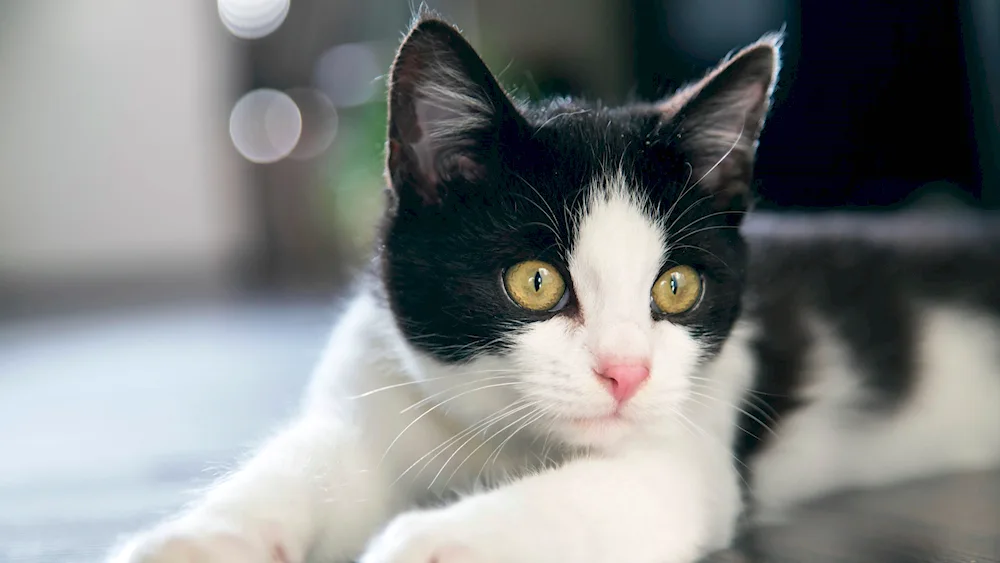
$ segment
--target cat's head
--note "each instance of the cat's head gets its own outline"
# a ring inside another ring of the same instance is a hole
[[[387,175],[392,194],[383,232],[380,261],[385,295],[404,337],[421,355],[438,364],[467,366],[470,379],[487,373],[515,401],[537,407],[540,419],[566,441],[582,445],[608,443],[642,426],[679,423],[674,415],[688,397],[700,366],[718,354],[740,311],[746,256],[738,228],[749,204],[755,150],[779,67],[778,36],[769,36],[731,56],[702,79],[661,102],[613,108],[563,99],[535,106],[513,102],[464,38],[449,24],[426,16],[416,23],[399,50],[390,75]]]

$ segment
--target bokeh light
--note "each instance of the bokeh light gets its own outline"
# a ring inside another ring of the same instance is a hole
[[[378,92],[378,80],[384,71],[377,55],[371,46],[359,43],[337,45],[324,53],[317,62],[314,73],[314,82],[329,98],[336,107],[348,107],[360,105],[369,101]]]
[[[329,148],[337,134],[339,117],[332,101],[321,91],[309,88],[297,88],[286,91],[299,110],[302,120],[302,130],[297,144],[289,157],[296,160],[307,160],[320,156]]]
[[[220,18],[225,26],[233,35],[245,39],[258,39],[271,33],[281,26],[287,16],[290,6],[290,0],[218,0],[218,10]]]
[[[288,94],[273,89],[258,89],[245,94],[234,106],[230,118],[230,134],[235,148],[247,159],[256,163],[270,163],[283,159],[293,151],[298,143],[302,132],[302,115],[296,103]]]

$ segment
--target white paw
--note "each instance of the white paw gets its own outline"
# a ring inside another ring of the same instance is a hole
[[[448,510],[416,512],[405,514],[395,519],[376,539],[361,558],[359,563],[496,563],[502,559],[499,555],[499,548],[488,536],[469,526],[469,521],[454,518]]]
[[[296,563],[279,543],[269,541],[259,533],[252,533],[238,526],[220,520],[198,519],[186,519],[167,523],[135,537],[110,559],[110,563]]]

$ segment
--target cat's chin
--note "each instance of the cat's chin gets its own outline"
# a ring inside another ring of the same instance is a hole
[[[583,417],[567,417],[558,419],[552,426],[553,431],[568,443],[575,446],[590,447],[602,447],[612,445],[624,438],[633,431],[635,422],[617,413]]]

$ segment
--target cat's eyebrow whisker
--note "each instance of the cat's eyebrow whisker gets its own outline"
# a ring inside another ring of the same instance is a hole
[[[554,211],[542,195],[538,189],[520,174],[514,171],[513,175],[535,193],[539,200],[545,205],[545,210],[539,206],[539,209],[544,212],[549,219],[555,222],[556,216]],[[534,200],[528,199],[528,200],[538,205]]]
[[[711,213],[692,220],[682,228],[675,231],[672,229],[668,231],[673,236],[683,235],[690,228],[698,223],[718,216],[737,215],[746,215],[748,212],[741,210],[728,210],[726,211],[720,211]]]
[[[689,174],[681,191],[668,211],[665,217],[669,218],[674,211],[676,207],[685,196],[692,191],[720,165],[732,152],[738,145],[744,132],[745,124],[744,124],[733,144],[719,160],[695,182],[689,185],[693,172],[693,166],[688,162],[685,163],[689,170]],[[670,226],[666,230],[668,234],[680,218],[699,203],[707,199],[715,197],[713,193],[699,199],[690,205],[674,219]]]
[[[702,228],[686,233],[685,235],[674,241],[671,242],[678,243],[696,234],[707,231],[718,229],[739,229],[740,227],[736,225],[717,225],[713,226]]]
[[[736,273],[734,269],[729,266],[729,264],[720,257],[713,253],[699,246],[682,244],[680,245],[671,245],[667,247],[666,252],[669,254],[672,250],[686,248],[703,252],[713,257],[726,267],[731,272],[735,275]]]
[[[579,216],[575,214],[571,215],[572,210],[576,208],[580,199],[587,194],[587,190],[581,186],[575,192],[569,202],[563,206],[563,211],[566,222],[576,228],[578,227]]]
[[[545,207],[544,208],[532,199],[526,197],[525,199],[535,205],[547,218],[551,222],[556,238],[564,252],[565,248],[561,239],[556,229],[558,223],[555,211],[542,195],[539,190],[518,173],[514,172],[513,175],[535,193],[538,198]]]
[[[697,207],[702,202],[715,198],[715,194],[707,194],[690,203],[683,211],[678,214],[664,230],[668,237],[673,233],[674,225],[689,212]],[[669,215],[665,217],[669,219]],[[679,197],[684,197],[683,195]]]
[[[538,226],[546,228],[550,231],[555,235],[557,239],[554,244],[560,247],[560,242],[558,241],[559,233],[551,226],[547,224],[539,222],[526,222],[521,225],[524,226]]]
[[[674,211],[676,207],[687,193],[689,184],[693,174],[693,167],[689,162],[685,161],[685,165],[688,169],[688,175],[681,189],[681,193],[677,196],[664,217],[669,217]]]

